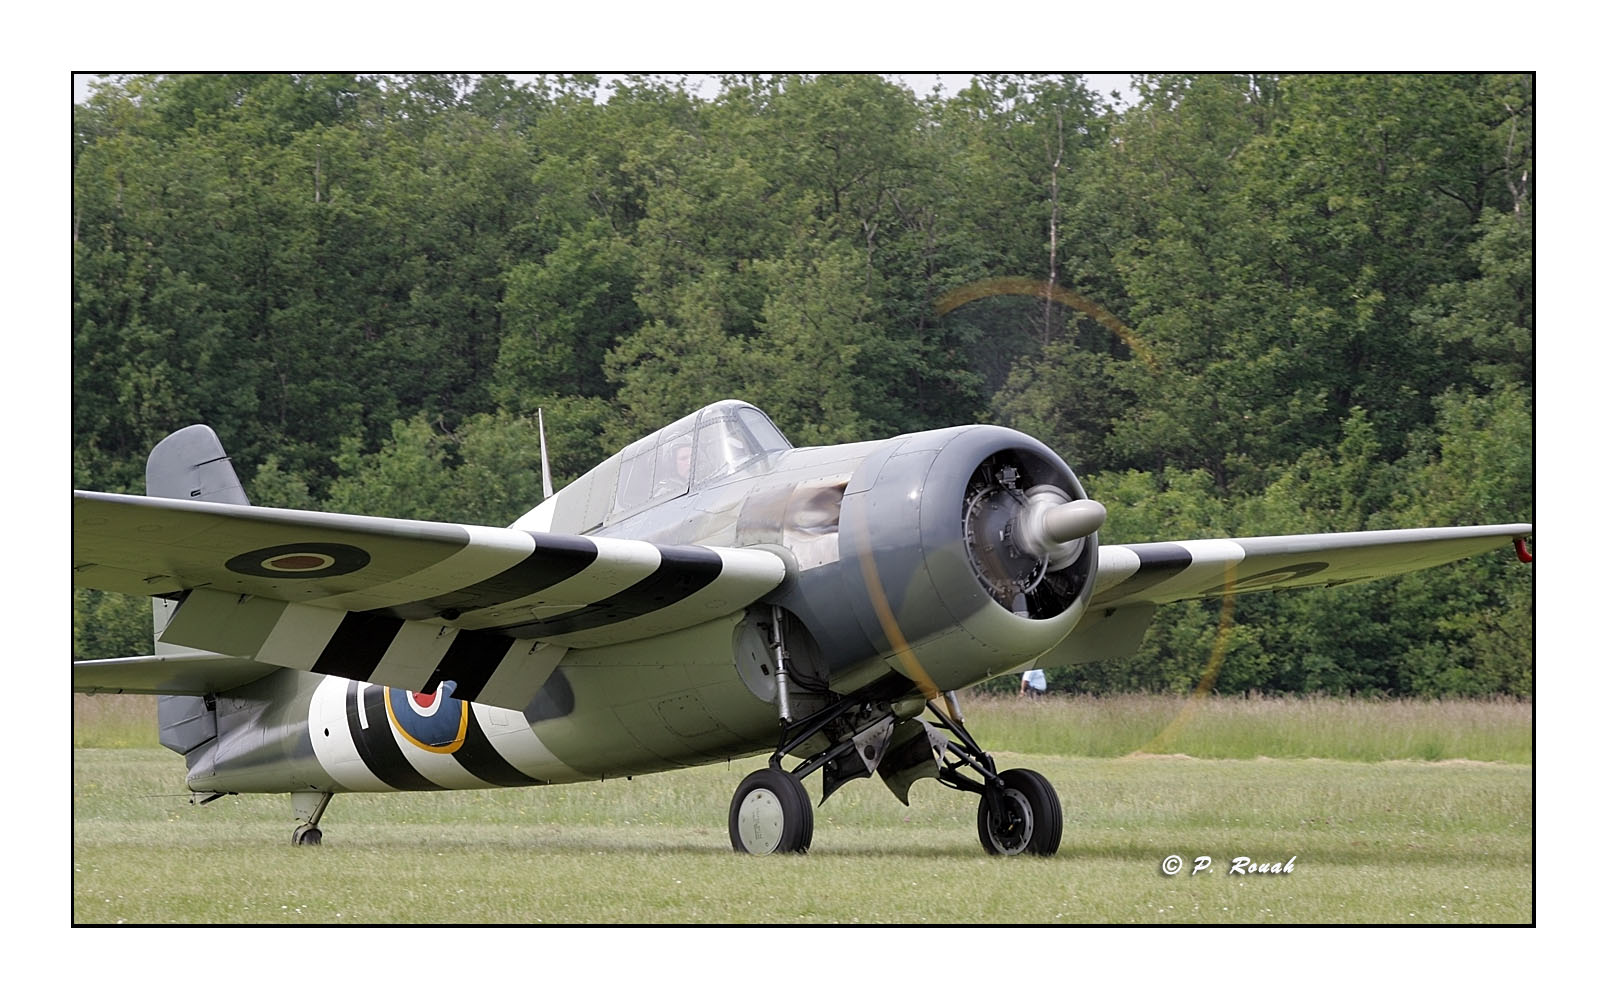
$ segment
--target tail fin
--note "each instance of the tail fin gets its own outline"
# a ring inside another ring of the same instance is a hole
[[[147,495],[167,498],[190,499],[244,505],[250,505],[229,458],[215,432],[206,425],[192,425],[170,435],[153,448],[147,461]]]
[[[191,425],[172,434],[154,446],[147,461],[147,495],[243,505],[250,505],[230,460],[214,430],[204,425]],[[216,718],[212,698],[189,695],[162,695],[157,698],[161,745],[185,756],[217,737]],[[160,641],[178,602],[153,597],[153,626],[157,656],[183,654],[194,650]]]

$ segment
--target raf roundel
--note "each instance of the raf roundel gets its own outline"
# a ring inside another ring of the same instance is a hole
[[[386,687],[386,711],[394,728],[412,744],[428,752],[450,754],[461,748],[466,738],[469,712],[468,703],[452,697],[457,683],[449,680],[443,682],[435,694],[424,694]]]
[[[324,578],[348,574],[364,568],[370,561],[369,553],[355,546],[333,543],[307,542],[262,548],[234,556],[224,564],[229,570],[247,575],[270,578]]]

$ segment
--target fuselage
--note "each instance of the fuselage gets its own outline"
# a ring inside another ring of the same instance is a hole
[[[995,509],[1021,503],[1037,489],[1073,499],[1085,496],[1068,467],[1043,444],[1001,427],[972,426],[839,446],[793,449],[769,426],[750,428],[757,410],[732,402],[714,405],[628,447],[515,522],[514,528],[639,539],[666,546],[764,547],[787,561],[787,578],[765,601],[783,609],[794,717],[837,697],[869,689],[918,701],[1018,668],[1062,641],[1086,606],[1098,543],[1070,545],[1042,565],[1019,555]],[[664,637],[551,653],[562,657],[543,689],[522,711],[457,700],[447,682],[431,695],[285,669],[215,699],[218,737],[187,756],[194,791],[363,791],[461,789],[580,781],[658,771],[773,751],[779,718],[768,607],[757,607]]]

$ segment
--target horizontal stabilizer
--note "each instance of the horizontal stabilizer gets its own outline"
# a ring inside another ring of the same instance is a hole
[[[249,660],[199,652],[185,654],[148,656],[82,661],[73,663],[73,691],[88,693],[116,693],[201,695],[231,690],[272,673],[277,667]]]

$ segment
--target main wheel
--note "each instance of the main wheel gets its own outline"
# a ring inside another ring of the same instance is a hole
[[[758,854],[807,852],[812,841],[813,823],[812,807],[807,793],[798,779],[788,772],[777,769],[763,769],[750,774],[740,783],[730,806],[728,827],[733,848],[739,852]]]
[[[1005,786],[997,797],[998,810],[991,805],[989,796],[984,795],[979,805],[977,823],[980,842],[988,853],[998,855],[1015,855],[1027,853],[1043,856],[1053,855],[1058,849],[1062,834],[1062,812],[1060,802],[1051,784],[1037,772],[1024,769],[1014,769],[999,774]]]
[[[322,834],[318,827],[308,824],[304,824],[293,831],[292,844],[296,846],[315,846],[321,844]]]

